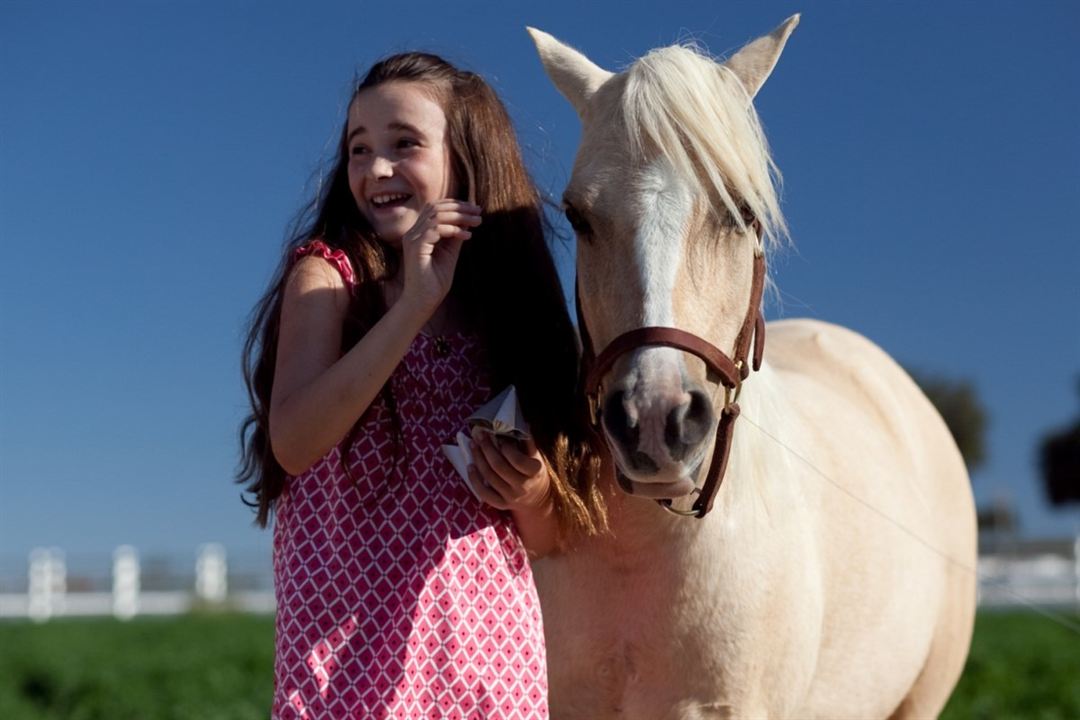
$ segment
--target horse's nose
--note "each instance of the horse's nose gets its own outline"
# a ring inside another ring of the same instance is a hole
[[[608,436],[621,447],[623,457],[627,459],[632,469],[644,474],[657,472],[661,463],[680,462],[701,444],[713,425],[714,415],[707,394],[697,390],[669,395],[654,396],[645,401],[624,391],[616,390],[608,394],[604,401],[602,417]]]
[[[627,393],[623,391],[613,391],[607,395],[603,403],[602,421],[610,438],[619,444],[632,469],[640,473],[648,474],[657,472],[658,466],[653,459],[639,449],[640,433],[640,426],[635,408],[627,409]]]
[[[713,411],[707,395],[703,392],[695,390],[689,392],[689,400],[671,409],[667,416],[664,429],[664,441],[672,460],[681,461],[691,449],[695,448],[706,436],[713,424]]]

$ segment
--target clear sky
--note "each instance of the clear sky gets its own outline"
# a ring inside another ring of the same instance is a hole
[[[278,262],[286,226],[311,195],[335,143],[354,76],[382,54],[415,48],[435,51],[490,78],[511,109],[534,174],[545,191],[560,196],[579,136],[576,116],[546,79],[523,27],[534,24],[586,51],[598,64],[617,69],[656,46],[694,37],[720,55],[770,30],[795,11],[804,16],[757,104],[785,180],[784,203],[795,246],[774,264],[784,303],[768,308],[769,317],[811,316],[847,325],[871,337],[906,365],[974,382],[989,412],[988,461],[973,477],[978,500],[1011,499],[1027,536],[1066,535],[1080,526],[1080,510],[1048,510],[1034,457],[1039,437],[1080,414],[1080,250],[1075,222],[1080,196],[1080,6],[1075,0],[998,2],[578,1],[433,3],[75,2],[0,1],[0,555],[20,558],[37,544],[94,554],[127,542],[149,551],[189,552],[202,541],[223,541],[233,552],[266,552],[270,533],[255,530],[231,480],[237,457],[237,427],[247,408],[238,361],[245,318]],[[570,249],[558,254],[569,278]]]

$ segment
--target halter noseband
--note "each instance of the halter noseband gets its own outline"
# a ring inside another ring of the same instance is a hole
[[[735,341],[733,359],[707,341],[685,331],[668,327],[640,327],[617,336],[596,358],[581,309],[580,292],[576,289],[576,307],[583,346],[583,368],[585,379],[585,392],[591,427],[601,438],[602,379],[618,358],[629,351],[648,346],[665,346],[688,352],[703,360],[709,370],[725,388],[724,406],[717,424],[716,437],[709,471],[696,499],[690,511],[672,509],[670,499],[656,500],[662,507],[676,514],[701,518],[711,510],[715,495],[723,479],[728,460],[735,421],[740,411],[737,401],[742,382],[748,377],[751,367],[755,371],[760,370],[765,336],[764,320],[760,308],[765,276],[765,261],[763,255],[755,255],[749,305],[744,322]],[[746,363],[753,339],[752,364]],[[631,492],[631,487],[620,478],[620,486]],[[751,225],[759,232],[759,226],[756,220]]]

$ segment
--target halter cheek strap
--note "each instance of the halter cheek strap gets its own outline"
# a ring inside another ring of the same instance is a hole
[[[706,340],[677,328],[663,327],[644,327],[631,330],[617,337],[596,358],[582,311],[579,287],[575,290],[578,321],[583,347],[583,372],[585,379],[585,394],[592,430],[602,438],[602,379],[621,355],[641,347],[664,346],[690,353],[702,359],[709,371],[725,389],[725,402],[718,421],[714,449],[707,476],[690,511],[681,511],[671,508],[671,499],[657,500],[663,507],[678,514],[702,518],[711,510],[715,495],[723,479],[729,457],[735,421],[740,411],[737,400],[742,383],[752,370],[760,370],[765,340],[764,320],[760,309],[765,277],[765,262],[763,254],[754,258],[753,275],[748,309],[742,326],[735,340],[733,353],[730,357]],[[619,484],[628,492],[632,488],[620,475]],[[750,358],[751,342],[753,342],[753,354]],[[755,220],[753,229],[760,230]]]

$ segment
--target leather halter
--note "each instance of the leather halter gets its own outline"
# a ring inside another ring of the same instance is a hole
[[[583,370],[590,425],[601,438],[602,386],[603,377],[621,355],[641,347],[665,346],[691,353],[703,360],[709,371],[725,387],[725,403],[718,420],[714,448],[708,473],[696,499],[690,511],[672,509],[670,499],[656,500],[666,509],[677,514],[702,518],[711,510],[715,495],[723,479],[728,460],[735,421],[740,411],[737,401],[742,382],[748,377],[751,368],[756,371],[760,369],[765,339],[764,321],[760,308],[765,276],[764,255],[755,255],[748,311],[735,341],[733,356],[729,356],[705,340],[682,330],[668,327],[640,327],[617,336],[596,358],[581,308],[580,290],[575,288],[578,323],[583,345]],[[620,486],[632,493],[631,486],[619,475]],[[752,365],[747,362],[752,339],[753,343]],[[759,223],[755,220],[751,226],[759,233]]]

